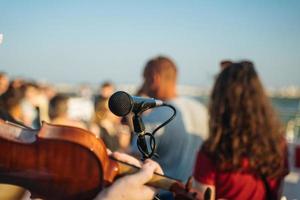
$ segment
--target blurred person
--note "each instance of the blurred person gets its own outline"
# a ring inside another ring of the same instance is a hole
[[[106,99],[110,97],[115,91],[115,87],[113,83],[109,81],[106,81],[102,83],[98,91],[98,94],[95,95],[95,99],[94,104],[95,102],[95,109],[96,107],[97,102],[98,102],[102,99]]]
[[[109,81],[104,82],[101,86],[100,91],[100,96],[103,98],[108,98],[114,93],[115,89],[115,87],[113,83]]]
[[[47,84],[43,84],[40,88],[42,93],[44,94],[48,101],[50,101],[57,93],[56,88],[54,86]]]
[[[22,109],[25,114],[26,114],[24,120],[24,124],[31,127],[35,127],[36,124],[34,124],[36,119],[38,118],[38,112],[35,106],[36,102],[36,98],[38,94],[38,87],[35,83],[29,82],[24,82],[22,86],[21,87],[22,90],[24,90],[25,97],[22,102]],[[18,87],[17,85],[16,87]]]
[[[0,72],[0,96],[4,93],[5,93],[8,88],[9,84],[9,78],[7,74],[3,72]]]
[[[177,114],[174,120],[157,132],[155,136],[157,146],[156,147],[156,152],[159,156],[159,158],[155,159],[161,166],[166,175],[167,175],[186,182],[190,175],[194,165],[196,154],[207,134],[208,126],[208,119],[206,107],[192,99],[178,96],[176,89],[178,72],[175,63],[167,57],[160,56],[149,60],[145,67],[143,74],[144,80],[141,91],[143,95],[162,100],[169,104],[173,105],[177,109]],[[171,116],[173,112],[169,109],[164,107],[157,107],[150,112],[144,113],[143,118],[147,131],[151,131]],[[136,139],[133,139],[132,148],[134,153],[138,152],[136,145]]]
[[[286,142],[283,136],[283,130],[278,119],[266,94],[254,66],[251,62],[245,61],[246,62],[234,63],[228,66],[218,75],[211,94],[209,109],[210,118],[209,123],[209,137],[204,143],[198,155],[194,172],[197,187],[203,192],[207,187],[212,189],[212,199],[254,199],[258,200],[267,199],[280,199],[282,189],[283,179],[288,173],[287,152]]]
[[[51,85],[43,83],[39,85],[39,94],[37,98],[37,102],[38,102],[36,106],[38,107],[39,121],[39,122],[43,121],[50,122],[49,113],[49,102],[57,93],[56,88],[55,88]]]
[[[69,98],[68,105],[68,116],[72,119],[77,121],[81,121],[88,127],[91,120],[94,112],[94,108],[92,96],[92,91],[89,85],[85,84],[81,84],[79,88],[78,94],[74,97]]]
[[[102,139],[108,148],[114,151],[118,150],[119,151],[126,151],[129,145],[131,136],[129,127],[127,125],[123,125],[121,122],[122,118],[119,117],[115,115],[109,110],[108,103],[108,99],[101,99],[97,102],[96,107],[96,109],[94,119],[94,123],[98,125],[99,131],[99,135]]]
[[[11,81],[10,85],[11,84],[13,88],[21,88],[25,83],[25,82],[22,78],[18,77],[20,78],[15,78]]]
[[[18,121],[23,122],[24,122],[24,113],[23,113],[21,105],[24,98],[24,94],[22,90],[20,89],[14,89],[14,88],[10,86],[6,92],[0,96],[0,109],[2,113],[7,113],[5,114],[9,117],[7,118],[13,118]]]
[[[48,110],[48,100],[44,94],[42,92],[38,84],[37,84],[33,82],[26,82],[20,87],[24,90],[25,96],[25,97],[22,103],[22,107],[24,114],[25,112],[25,117],[24,121],[25,125],[35,128],[39,128],[40,126],[40,122],[43,121],[49,121]]]
[[[81,84],[79,87],[78,96],[81,97],[88,99],[91,99],[93,94],[92,90],[88,84]]]
[[[85,129],[87,128],[85,124],[79,121],[71,119],[68,115],[68,108],[69,110],[68,103],[69,97],[66,97],[68,96],[62,94],[58,94],[51,99],[49,103],[49,115],[51,123],[61,125],[65,125],[77,127]]]

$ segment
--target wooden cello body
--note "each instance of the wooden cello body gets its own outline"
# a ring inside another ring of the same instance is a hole
[[[20,186],[29,190],[34,198],[65,200],[89,200],[94,198],[103,188],[108,186],[119,176],[135,173],[140,168],[115,160],[107,155],[106,147],[102,140],[97,138],[91,133],[82,129],[68,126],[54,125],[43,123],[41,130],[35,130],[11,123],[6,121],[0,120],[0,183],[5,183]],[[197,192],[190,193],[183,184],[173,179],[155,173],[153,177],[147,184],[147,185],[171,191],[180,195],[189,200],[198,200],[202,199],[202,195]]]
[[[116,162],[111,162],[107,155],[106,148],[102,141],[95,138],[95,136],[81,129],[72,127],[51,125],[44,123],[40,130],[33,130],[13,125],[0,121],[0,182],[21,186],[33,192],[33,196],[50,199],[91,199],[96,196],[102,188],[110,184],[118,173],[118,168]]]

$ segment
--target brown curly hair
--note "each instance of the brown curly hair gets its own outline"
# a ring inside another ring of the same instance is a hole
[[[282,128],[269,99],[266,95],[253,64],[247,60],[239,63],[233,63],[219,74],[213,88],[209,107],[210,117],[209,125],[210,133],[209,137],[202,146],[202,150],[214,161],[218,169],[222,171],[243,171],[242,164],[244,159],[249,160],[249,170],[258,175],[264,175],[270,177],[276,177],[283,174],[284,159]]]

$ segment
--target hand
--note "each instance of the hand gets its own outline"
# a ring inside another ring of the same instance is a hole
[[[113,153],[113,157],[121,161],[123,161],[141,168],[141,170],[134,174],[125,176],[115,181],[112,185],[101,192],[95,200],[104,200],[108,199],[121,200],[148,200],[152,200],[156,192],[156,190],[152,187],[144,185],[152,178],[154,172],[161,173],[162,175],[162,171],[159,165],[155,162],[151,160],[146,160],[144,164],[132,157],[126,154],[118,153]]]

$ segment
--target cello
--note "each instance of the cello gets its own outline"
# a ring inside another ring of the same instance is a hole
[[[20,125],[5,121],[0,120],[0,183],[4,183],[21,186],[29,190],[34,198],[53,199],[74,199],[79,200],[92,199],[104,188],[112,184],[115,179],[123,175],[135,173],[140,169],[136,167],[116,160],[108,156],[106,147],[102,140],[96,137],[91,133],[82,129],[69,126],[58,125],[54,125],[43,122],[41,129],[37,130],[24,127]],[[154,174],[152,179],[147,184],[147,185],[173,192],[180,195],[183,195],[185,199],[197,200],[202,199],[200,193],[190,193],[184,185],[178,181],[159,174]]]

